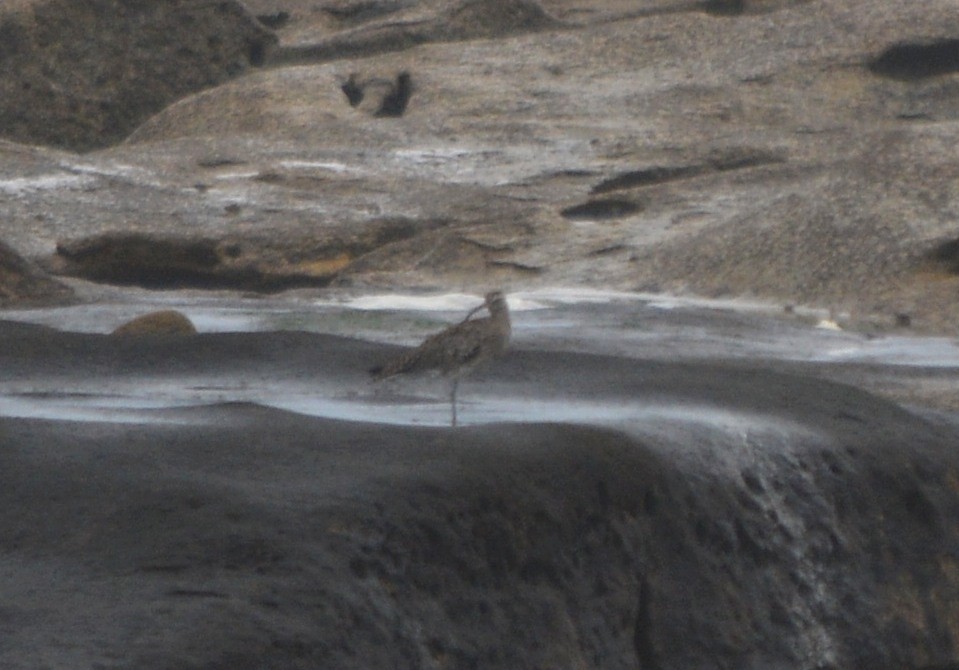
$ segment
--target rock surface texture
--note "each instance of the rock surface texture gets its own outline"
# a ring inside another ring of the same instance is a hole
[[[454,429],[319,419],[243,403],[139,412],[137,422],[0,419],[0,530],[5,542],[1,665],[10,670],[109,666],[150,670],[173,668],[567,668],[908,669],[953,668],[959,659],[959,487],[958,424],[920,416],[850,386],[732,363],[669,363],[565,352],[513,351],[476,378],[472,393],[493,393],[521,406],[553,401],[637,406],[617,427],[538,423],[491,424]],[[223,389],[252,379],[275,389],[321,383],[337,390],[368,387],[366,366],[397,352],[383,345],[304,333],[235,333],[147,339],[86,335],[0,322],[2,391],[27,383],[34,393],[49,386],[109,394],[132,383],[181,384],[187,375]]]
[[[187,337],[110,337],[0,321],[0,667],[11,670],[60,669],[571,668],[666,670],[955,670],[959,665],[959,461],[954,370],[926,356],[907,394],[892,374],[881,390],[892,398],[936,398],[941,411],[904,407],[840,382],[886,374],[870,361],[856,366],[825,354],[809,365],[758,358],[682,360],[683,332],[717,324],[696,316],[675,322],[677,336],[655,360],[641,336],[591,351],[589,318],[552,348],[517,348],[473,378],[468,396],[506,403],[523,417],[459,429],[384,423],[407,399],[371,388],[366,369],[398,353],[397,347],[305,332],[201,333]],[[115,290],[84,281],[159,289],[239,289],[259,294],[306,287],[470,290],[567,285],[724,297],[752,296],[831,309],[851,322],[953,334],[959,324],[959,16],[953,0],[171,0],[5,0],[0,18],[0,307],[70,295],[48,272],[88,295]],[[349,409],[351,421],[307,416],[254,404],[264,393],[301,408]],[[395,317],[351,315],[348,334]],[[135,326],[192,328],[167,315]],[[637,314],[624,310],[606,323],[636,323]],[[210,402],[176,404],[186,391]]]
[[[169,285],[232,286],[271,291],[299,285],[459,286],[573,283],[720,295],[756,295],[847,310],[852,321],[887,321],[907,313],[915,329],[942,331],[959,324],[955,139],[959,22],[951,2],[780,1],[627,3],[530,0],[291,3],[248,2],[249,15],[230,4],[181,3],[135,14],[145,26],[160,22],[164,43],[179,44],[216,29],[232,55],[179,48],[177,55],[222,74],[191,75],[189,85],[166,85],[153,68],[136,68],[138,86],[165,91],[140,110],[209,85],[163,109],[117,145],[85,157],[5,147],[0,153],[0,173],[33,172],[34,178],[0,186],[15,195],[0,235],[17,250],[61,272],[108,281],[155,284],[156,272],[145,262],[142,276],[111,263],[133,236],[158,242],[156,263],[168,264],[170,250],[203,239],[211,251],[188,263],[170,262]],[[110,67],[128,67],[131,58],[106,29],[83,49],[102,64],[100,78],[121,90]],[[223,75],[243,73],[251,46],[268,44],[252,14],[280,27],[277,48],[262,48],[265,67],[217,86]],[[20,2],[3,15],[16,18],[55,3]],[[101,249],[99,256],[70,254],[76,247]]]

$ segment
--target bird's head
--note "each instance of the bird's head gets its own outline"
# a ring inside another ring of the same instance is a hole
[[[496,309],[504,309],[507,305],[504,291],[498,290],[488,292],[485,296],[485,304],[492,313]]]

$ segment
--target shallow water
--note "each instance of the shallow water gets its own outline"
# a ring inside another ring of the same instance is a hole
[[[715,302],[583,289],[541,289],[510,294],[515,348],[562,350],[609,354],[648,360],[695,361],[746,359],[819,363],[863,363],[893,369],[959,370],[959,344],[956,340],[896,334],[870,338],[858,333],[818,328],[808,314],[787,319],[775,305],[732,301]],[[93,304],[57,308],[0,312],[0,318],[31,322],[79,332],[107,333],[131,318],[152,310],[176,308],[187,314],[201,332],[297,330],[343,335],[409,345],[461,317],[482,299],[465,293],[356,295],[306,291],[268,299],[221,294],[129,290]],[[38,379],[29,388],[0,382],[0,415],[9,416],[131,422],[172,420],[157,409],[246,401],[306,414],[344,420],[417,425],[449,425],[450,415],[446,384],[413,385],[413,395],[397,395],[366,385],[350,388],[264,379],[237,383],[215,379],[182,378],[110,383],[108,394],[92,385]],[[586,399],[495,398],[482,396],[482,389],[473,384],[469,393],[461,394],[460,423],[556,421],[630,427],[643,430],[658,423],[710,424],[717,430],[787,430],[778,419],[732,413],[719,408],[648,404],[644,402],[596,403]]]

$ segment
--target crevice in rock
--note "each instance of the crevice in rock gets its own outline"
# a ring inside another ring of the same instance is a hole
[[[261,41],[250,41],[247,45],[247,58],[250,65],[256,67],[261,67],[266,63],[267,45]]]
[[[626,172],[602,181],[591,189],[590,194],[602,194],[610,192],[672,181],[696,176],[703,173],[705,169],[703,166],[677,166],[671,167],[658,166],[644,169]]]
[[[256,15],[257,20],[262,24],[267,27],[274,30],[281,28],[289,22],[290,18],[289,12],[280,10],[276,12]]]
[[[631,249],[632,248],[624,244],[619,243],[605,246],[589,251],[587,255],[592,256],[606,256]]]
[[[738,16],[744,14],[746,9],[746,4],[745,0],[706,0],[702,4],[702,10],[709,14],[719,16]]]
[[[413,5],[408,1],[402,1],[386,2],[382,0],[369,0],[365,2],[342,2],[328,3],[320,7],[322,11],[337,21],[354,24],[362,23],[376,18],[394,13]]]
[[[906,42],[889,47],[875,59],[868,63],[868,68],[876,75],[903,80],[916,80],[959,71],[959,39],[945,39],[927,43]]]
[[[378,109],[374,115],[378,117],[399,117],[404,114],[413,91],[412,77],[409,73],[404,71],[398,74],[393,87],[383,99]]]
[[[959,275],[959,238],[940,243],[927,253],[926,257],[928,261],[938,266],[947,273]]]
[[[346,81],[341,84],[340,88],[346,97],[350,106],[355,108],[361,103],[365,95],[362,85],[359,82],[355,73],[351,73]]]
[[[707,163],[710,168],[721,172],[730,171],[783,163],[788,161],[787,155],[782,150],[772,149],[756,148],[748,146],[737,146],[712,151],[707,159]]]
[[[122,285],[132,285],[155,289],[194,288],[206,289],[231,288],[268,292],[297,287],[328,285],[332,277],[299,272],[269,271],[254,266],[230,263],[241,251],[237,244],[231,244],[222,249],[215,240],[203,238],[188,239],[164,238],[135,233],[105,235],[57,244],[57,263],[62,265],[61,273],[94,281]]]
[[[110,284],[133,285],[154,289],[194,288],[201,289],[229,288],[269,293],[299,287],[323,287],[329,285],[364,255],[413,237],[427,228],[444,225],[444,221],[421,222],[401,217],[374,220],[359,230],[348,230],[276,244],[268,239],[233,237],[221,239],[154,235],[146,233],[114,232],[58,243],[55,256],[47,262],[52,272]]]
[[[410,99],[415,89],[413,83],[411,74],[405,70],[396,75],[395,80],[379,77],[361,78],[355,73],[351,73],[347,79],[342,81],[340,88],[350,106],[371,113],[377,117],[401,117],[405,113]],[[366,100],[367,104],[360,105]]]
[[[565,218],[573,220],[606,220],[626,217],[643,210],[643,206],[630,200],[622,199],[607,199],[603,200],[594,200],[562,209],[560,214]]]
[[[486,262],[488,267],[509,269],[525,275],[534,275],[541,274],[544,270],[544,268],[514,261],[498,260],[491,260]]]
[[[595,195],[664,183],[697,177],[712,171],[725,172],[787,162],[787,157],[783,151],[745,146],[737,146],[713,150],[701,164],[670,166],[656,166],[622,173],[602,181],[592,188],[590,193]]]
[[[661,666],[658,659],[652,639],[652,623],[651,590],[648,580],[645,576],[640,580],[636,620],[634,626],[633,643],[639,670],[660,670]]]
[[[182,240],[176,239],[163,239],[141,234],[119,234],[102,236],[57,245],[57,254],[74,266],[78,274],[96,281],[108,281],[123,284],[136,284],[153,287],[166,287],[199,282],[210,275],[219,262],[215,241],[207,239]]]

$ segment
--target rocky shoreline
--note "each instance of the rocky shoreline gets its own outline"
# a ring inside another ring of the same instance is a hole
[[[151,8],[131,42],[158,40],[169,49],[117,51],[108,29],[79,54],[89,63],[134,62],[141,73],[136,91],[158,91],[150,116],[124,139],[99,132],[108,145],[84,155],[20,144],[0,144],[0,187],[10,206],[0,225],[0,240],[54,273],[145,286],[230,287],[271,292],[301,286],[472,288],[481,283],[505,286],[580,285],[708,296],[757,296],[853,313],[850,325],[893,322],[905,315],[919,332],[953,333],[958,322],[955,244],[953,80],[959,67],[949,45],[959,28],[949,2],[894,3],[881,9],[866,1],[649,2],[648,6],[555,0],[329,3],[292,2],[232,2],[185,20],[176,9]],[[51,16],[83,11],[61,0],[23,0],[0,12],[1,25],[38,41]],[[8,115],[46,129],[49,121],[29,113],[30,98],[3,96]],[[406,75],[400,115],[378,112]],[[125,89],[117,83],[103,108],[126,108]],[[181,44],[213,31],[206,53]],[[74,79],[65,94],[88,97],[85,80]],[[6,87],[42,76],[26,66]],[[51,88],[66,66],[53,63],[46,74]],[[6,137],[21,141],[34,137],[11,130]],[[201,65],[220,73],[199,76]],[[63,149],[78,145],[50,138]]]
[[[670,668],[948,670],[959,665],[959,429],[954,334],[959,323],[958,128],[959,15],[949,0],[879,3],[862,0],[283,0],[155,3],[11,0],[0,11],[0,460],[0,666],[14,670],[225,668]],[[631,302],[557,300],[539,320],[516,313],[513,351],[468,380],[462,428],[450,429],[435,385],[374,386],[366,370],[467,310],[430,318],[393,309],[362,316],[321,306],[332,295],[521,292],[559,286],[623,290]],[[256,332],[213,332],[184,314],[217,299],[277,317]],[[728,308],[652,310],[636,294],[763,301],[777,312],[753,316]],[[69,303],[86,312],[95,332],[77,332],[57,309]],[[836,332],[811,335],[812,314]]]
[[[83,420],[0,417],[5,584],[0,661],[6,668],[138,667],[459,667],[738,667],[948,667],[954,660],[956,530],[957,424],[915,414],[852,387],[738,363],[665,363],[522,349],[508,355],[471,384],[466,399],[490,393],[531,407],[546,398],[627,407],[612,424],[494,423],[458,428],[380,424],[372,413],[367,421],[337,421],[239,403],[160,409]],[[1,322],[4,388],[55,386],[80,398],[92,379],[106,396],[140,380],[215,384],[225,389],[249,379],[284,387],[349,389],[365,378],[368,362],[391,355],[387,346],[303,333],[231,333],[144,338],[66,333],[42,327]]]

